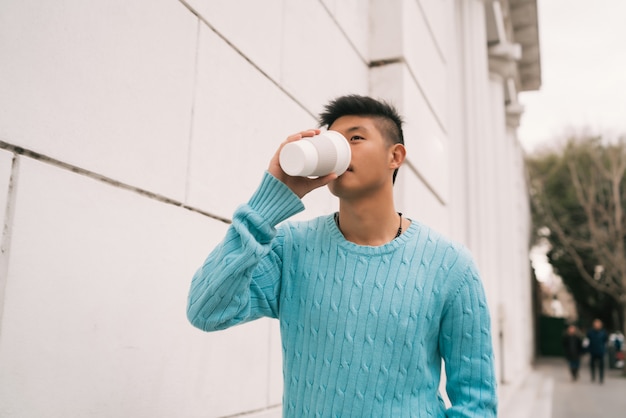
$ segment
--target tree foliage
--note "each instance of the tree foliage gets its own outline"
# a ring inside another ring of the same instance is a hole
[[[579,304],[601,317],[599,310],[621,305],[621,317],[626,306],[626,216],[624,212],[626,205],[626,143],[623,139],[608,143],[597,137],[571,138],[561,150],[545,151],[529,156],[527,162],[535,239],[546,238],[552,247],[548,255],[549,260],[556,272],[561,276]]]

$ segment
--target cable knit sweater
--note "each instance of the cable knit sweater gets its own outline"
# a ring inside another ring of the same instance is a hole
[[[282,339],[284,384],[283,417],[496,417],[496,391],[489,314],[481,281],[469,252],[416,221],[398,238],[382,246],[362,246],[346,241],[330,215],[303,222],[287,222],[276,228],[278,224],[304,208],[300,199],[268,172],[249,203],[238,208],[225,238],[211,253],[193,278],[188,301],[188,318],[193,325],[205,331],[219,330],[265,316],[279,319]],[[446,391],[452,405],[447,410],[438,392],[442,359],[447,377]]]

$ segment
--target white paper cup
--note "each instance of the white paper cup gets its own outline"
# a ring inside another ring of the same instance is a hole
[[[279,162],[283,171],[289,175],[294,176],[323,176],[334,172],[338,175],[343,174],[349,166],[351,159],[351,152],[349,143],[343,135],[336,131],[329,130],[313,137],[308,137],[288,144],[283,147],[279,156]]]

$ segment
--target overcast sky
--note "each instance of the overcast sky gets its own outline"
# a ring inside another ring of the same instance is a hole
[[[525,109],[517,135],[525,148],[530,151],[542,145],[564,137],[567,132],[585,130],[611,136],[626,135],[626,0],[538,0],[540,48],[541,52],[542,85],[539,91],[522,93],[519,98]]]

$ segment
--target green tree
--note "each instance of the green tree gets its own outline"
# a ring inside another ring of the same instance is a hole
[[[626,218],[624,211],[626,204],[626,143],[625,138],[610,143],[598,137],[571,138],[560,150],[543,151],[527,156],[527,163],[535,239],[547,239],[551,247],[548,257],[550,263],[572,293],[578,305],[587,315],[601,317],[608,323],[617,322],[613,325],[626,330],[624,322],[626,307]],[[607,312],[617,309],[617,315]]]
[[[580,321],[585,324],[590,324],[594,318],[601,318],[608,328],[612,328],[619,329],[621,324],[620,317],[621,309],[619,303],[612,297],[590,286],[580,274],[572,258],[564,251],[560,243],[554,242],[547,254],[548,260],[556,273],[563,279],[564,284],[568,289],[572,295],[576,303]],[[586,270],[591,271],[595,269],[597,262],[590,253],[580,254]],[[552,241],[556,241],[555,237]]]

